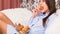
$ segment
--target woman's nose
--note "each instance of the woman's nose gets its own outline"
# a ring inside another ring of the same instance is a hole
[[[42,2],[38,5],[41,6],[43,5],[43,2]]]

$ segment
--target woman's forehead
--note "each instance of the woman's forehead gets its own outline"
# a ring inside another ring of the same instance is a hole
[[[46,0],[41,0],[43,2]]]

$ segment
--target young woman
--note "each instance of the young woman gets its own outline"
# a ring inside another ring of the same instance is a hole
[[[27,34],[44,34],[45,29],[47,28],[57,15],[55,14],[56,10],[55,4],[55,0],[41,0],[40,4],[37,8],[33,10],[33,16],[31,18],[30,23],[29,21],[28,25],[30,28],[30,29]]]
[[[44,34],[44,32],[46,28],[47,27],[49,27],[46,25],[49,25],[47,24],[52,22],[52,19],[53,21],[55,16],[56,18],[56,13],[55,15],[56,9],[55,4],[55,0],[41,0],[40,4],[37,8],[33,10],[33,14],[27,26],[29,26],[30,30],[25,34]],[[1,22],[3,21],[3,23],[0,24],[0,26],[4,26],[2,24],[4,23],[3,19]],[[6,23],[5,26],[6,29],[10,27],[7,27]],[[0,28],[4,29],[3,32],[5,29],[2,27],[0,27]],[[2,15],[2,17],[3,17],[3,16]],[[6,34],[6,31],[5,32]]]

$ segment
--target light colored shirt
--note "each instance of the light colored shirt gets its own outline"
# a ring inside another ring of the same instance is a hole
[[[28,24],[28,25],[30,28],[30,29],[27,34],[44,34],[45,28],[43,26],[43,20],[42,22],[43,18],[44,18],[49,14],[43,14],[41,13],[39,14],[34,18],[31,18]]]
[[[12,26],[7,24],[7,34],[19,34],[16,29]]]
[[[57,14],[55,13],[53,14],[47,19],[46,24],[46,28],[48,28],[52,23],[57,16]]]

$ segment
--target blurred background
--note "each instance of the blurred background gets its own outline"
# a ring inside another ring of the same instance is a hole
[[[0,10],[8,9],[15,8],[29,8],[27,9],[31,10],[35,8],[39,5],[40,0],[0,0]],[[60,0],[56,0],[56,7],[59,8],[60,8]]]

